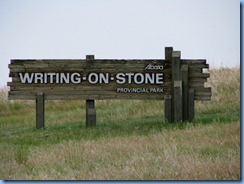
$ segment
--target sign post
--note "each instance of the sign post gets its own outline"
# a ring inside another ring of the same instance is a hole
[[[76,60],[70,59],[66,60],[60,59],[50,60],[46,59],[40,60],[23,60],[13,59],[9,65],[12,82],[7,82],[10,87],[9,96],[10,100],[20,99],[21,100],[36,100],[36,128],[44,128],[44,100],[75,100],[79,99],[86,100],[86,126],[92,126],[96,125],[96,117],[95,100],[110,99],[128,99],[151,100],[164,100],[164,106],[165,122],[173,122],[192,121],[194,118],[194,100],[211,100],[211,88],[205,88],[204,84],[209,76],[209,73],[203,73],[203,68],[210,68],[205,59],[181,59],[181,55],[180,51],[173,51],[173,47],[165,47],[165,59],[141,59],[143,60],[133,59],[128,60],[120,59],[95,59],[94,55],[87,55],[85,59]]]
[[[39,128],[44,128],[44,120],[45,108],[44,103],[45,105],[44,96],[43,92],[37,92],[36,97],[36,128],[41,129]]]
[[[86,102],[86,126],[88,127],[97,125],[96,124],[96,113],[95,104],[95,100],[91,99],[87,99]],[[87,55],[86,58],[86,60],[94,60],[95,58],[95,56],[93,55]]]

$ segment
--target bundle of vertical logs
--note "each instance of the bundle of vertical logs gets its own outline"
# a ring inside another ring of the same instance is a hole
[[[173,47],[165,47],[165,60],[169,60],[172,66],[172,95],[164,95],[164,108],[165,122],[180,122],[187,121],[191,122],[194,118],[194,100],[211,100],[211,87],[204,87],[204,84],[211,75],[208,73],[204,73],[204,69],[208,69],[209,65],[207,64],[205,59],[190,60],[186,59],[181,59],[181,55],[180,51],[173,51]]]

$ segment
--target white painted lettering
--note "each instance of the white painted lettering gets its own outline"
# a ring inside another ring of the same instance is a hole
[[[128,83],[131,84],[132,78],[133,75],[134,77],[134,73],[128,73],[124,74],[128,77]]]
[[[116,83],[120,84],[124,84],[126,80],[125,80],[124,76],[125,78],[125,74],[123,73],[118,73],[116,76]]]
[[[24,75],[23,77],[23,73],[19,73],[21,83],[32,83],[34,77],[34,73],[31,73],[29,76],[29,73],[24,73]]]
[[[136,73],[134,76],[134,82],[137,84],[142,84],[144,81],[144,75],[140,73]]]
[[[149,84],[154,84],[155,79],[155,75],[150,74],[152,75],[149,74],[149,73],[146,73],[145,76],[145,84],[151,83]]]
[[[49,82],[52,83],[54,82],[54,79],[55,73],[48,73],[48,75],[50,78],[49,77]]]
[[[35,78],[34,82],[36,83],[43,83],[43,74],[41,73],[35,73]],[[38,81],[39,79],[39,82]]]
[[[94,84],[98,83],[99,79],[98,74],[94,73],[90,73],[88,76],[88,82],[92,84]]]
[[[104,75],[104,73],[100,73],[99,76],[99,83],[102,84],[103,83],[108,84],[109,82],[109,73],[105,73]]]
[[[146,67],[145,69],[148,70],[163,70],[163,65],[152,65],[150,62]]]
[[[71,76],[71,82],[75,84],[77,84],[81,82],[80,74],[78,73],[73,73]]]
[[[60,83],[60,74],[58,73],[56,73],[56,82],[57,84]]]
[[[156,84],[163,84],[163,73],[156,73],[156,82],[155,80]]]
[[[69,73],[65,74],[66,73],[61,73],[60,76],[60,83],[70,83],[70,77]]]

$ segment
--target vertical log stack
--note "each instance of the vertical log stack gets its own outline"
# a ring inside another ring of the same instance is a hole
[[[164,106],[165,122],[180,122],[187,121],[191,122],[194,118],[194,100],[211,100],[211,88],[205,88],[203,83],[207,82],[207,78],[210,77],[210,73],[203,73],[203,69],[208,69],[210,65],[206,64],[206,60],[201,59],[197,60],[191,60],[181,59],[181,55],[180,51],[173,51],[173,47],[165,47],[165,60],[169,60],[172,64],[172,95],[164,95]]]

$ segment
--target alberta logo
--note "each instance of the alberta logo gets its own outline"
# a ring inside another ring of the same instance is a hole
[[[153,65],[150,63],[146,66],[145,70],[163,70],[163,65]]]

